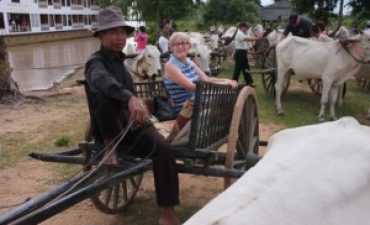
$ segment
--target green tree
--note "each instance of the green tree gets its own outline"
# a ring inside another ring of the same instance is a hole
[[[141,0],[137,2],[137,8],[142,14],[143,19],[146,21],[161,21],[165,19],[170,20],[177,20],[181,19],[185,17],[193,10],[195,5],[192,0]]]
[[[233,24],[237,22],[242,20],[252,22],[257,22],[256,6],[259,1],[249,0],[231,0],[227,1],[221,0],[209,0],[205,6],[205,12],[203,17],[206,24],[213,24],[226,23]]]
[[[333,15],[333,11],[335,7],[339,0],[292,0],[292,5],[294,9],[297,13],[308,13],[310,17],[314,19],[315,20],[321,20],[325,22],[326,23],[328,23],[329,19],[329,17]]]
[[[370,1],[368,0],[350,0],[348,4],[352,9],[351,14],[357,22],[358,20],[361,24],[361,22],[365,22],[365,20],[370,19]]]
[[[103,8],[108,6],[111,5],[115,5],[121,8],[127,20],[127,15],[129,15],[129,10],[132,6],[132,3],[136,1],[134,0],[101,0],[100,3]]]

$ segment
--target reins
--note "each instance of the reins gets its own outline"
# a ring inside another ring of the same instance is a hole
[[[343,46],[344,48],[351,57],[357,62],[361,64],[370,64],[370,60],[367,60],[366,62],[364,54],[362,53],[360,49],[357,45],[356,43],[351,43],[351,48],[358,57],[362,58],[360,59],[359,59],[354,55],[350,49],[350,48],[349,48],[345,46]]]

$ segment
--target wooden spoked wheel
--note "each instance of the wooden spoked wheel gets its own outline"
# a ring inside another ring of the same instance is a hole
[[[138,174],[138,175],[130,177],[121,181],[121,182],[106,189],[100,192],[94,193],[90,198],[95,207],[101,211],[108,214],[118,214],[123,212],[127,208],[134,198],[136,194],[139,189],[141,182],[142,182],[143,174]]]
[[[321,95],[322,93],[322,89],[323,87],[321,79],[308,79],[307,82],[310,88],[315,95]]]
[[[255,93],[253,89],[249,87],[244,87],[239,94],[238,98],[236,102],[234,110],[228,138],[227,153],[225,165],[225,169],[235,169],[244,171],[248,169],[248,165],[247,158],[248,154],[253,154],[258,156],[259,142],[259,124],[257,102],[255,97]],[[225,178],[224,184],[226,189],[234,180],[230,178]]]
[[[264,57],[266,53],[269,49],[269,44],[270,46],[268,39],[265,37],[261,39],[256,41],[253,47],[253,51],[252,54],[255,60],[255,66],[258,68],[262,68],[263,66],[264,61]]]
[[[134,175],[122,180],[117,184],[109,187],[105,189],[100,192],[93,193],[90,197],[90,199],[97,209],[105,213],[110,214],[117,214],[121,213],[126,209],[127,209],[130,204],[133,200],[140,187],[143,177],[144,173],[140,173],[142,174]],[[85,140],[89,142],[94,141],[91,123],[89,123],[87,129],[85,133]],[[111,175],[114,172],[110,172]]]
[[[221,69],[221,57],[217,56],[212,56],[210,59],[210,65],[211,75],[214,76],[219,74]]]
[[[269,96],[274,97],[275,95],[275,85],[277,78],[277,71],[276,54],[275,49],[274,47],[270,47],[270,49],[266,52],[262,66],[262,69],[267,70],[273,70],[270,72],[266,73],[262,73],[261,75],[263,87],[265,91]],[[282,95],[283,97],[286,93],[290,83],[290,76],[288,76],[285,81],[283,89]]]
[[[307,82],[310,88],[315,95],[321,95],[322,93],[323,86],[322,81],[321,79],[308,79]],[[342,90],[341,95],[342,93],[342,98],[344,98],[346,93],[347,85],[345,82],[340,88]]]
[[[356,81],[360,88],[364,90],[365,91],[370,91],[370,78],[356,78]]]

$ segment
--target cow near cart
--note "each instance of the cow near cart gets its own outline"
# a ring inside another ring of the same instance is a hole
[[[277,70],[275,87],[276,93],[276,106],[279,115],[283,114],[280,98],[284,89],[284,84],[292,72],[299,79],[303,80],[310,79],[321,79],[323,83],[323,88],[321,102],[321,106],[319,114],[319,121],[324,121],[325,107],[327,103],[329,103],[331,119],[335,119],[335,104],[338,94],[338,88],[347,80],[357,74],[360,69],[362,64],[370,62],[370,45],[369,36],[362,34],[355,37],[349,37],[343,40],[338,40],[330,42],[318,42],[297,37],[291,36],[286,38],[277,45],[276,50]]]

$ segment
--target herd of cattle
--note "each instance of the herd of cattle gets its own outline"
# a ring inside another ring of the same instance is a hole
[[[268,142],[267,153],[261,161],[229,188],[204,207],[186,222],[185,225],[210,224],[236,225],[241,224],[282,224],[286,225],[323,224],[327,225],[350,224],[369,224],[370,191],[369,187],[370,175],[370,145],[369,140],[370,128],[360,124],[352,118],[343,118],[337,121],[285,130],[273,135]],[[370,79],[370,67],[366,64],[370,63],[370,34],[363,33],[351,37],[347,29],[341,28],[337,34],[337,38],[329,43],[289,36],[280,41],[280,32],[276,30],[267,35],[270,45],[276,49],[276,104],[278,113],[283,113],[280,99],[283,88],[284,80],[293,74],[300,80],[313,79],[321,79],[323,85],[319,120],[324,121],[325,104],[330,103],[330,116],[335,119],[334,104],[338,95],[338,87],[353,76],[364,76]],[[233,50],[232,38],[237,30],[233,26],[221,36],[209,35],[206,39],[201,33],[190,33],[194,58],[204,71],[210,71],[210,53],[220,49],[220,42],[225,55],[230,56]],[[160,54],[156,47],[150,45],[137,56],[124,62],[136,81],[144,80],[144,75],[150,77],[161,73]],[[124,50],[127,55],[136,54],[134,46],[129,43]],[[258,36],[264,32],[262,27],[255,27],[251,32]]]
[[[329,102],[330,112],[330,117],[335,120],[335,112],[334,107],[338,94],[338,88],[347,80],[355,76],[370,78],[370,66],[368,65],[370,61],[370,34],[364,33],[354,36],[350,36],[348,30],[342,26],[337,33],[337,38],[330,42],[320,42],[293,36],[289,36],[281,40],[281,31],[275,30],[266,35],[262,25],[258,25],[249,29],[250,35],[257,36],[266,36],[270,46],[276,48],[276,54],[277,68],[275,88],[276,92],[276,105],[278,114],[283,114],[280,98],[284,87],[285,79],[288,79],[293,73],[298,80],[315,79],[321,79],[323,84],[321,102],[321,108],[319,114],[319,120],[324,121],[325,107]],[[237,30],[237,27],[230,27],[222,35],[214,34],[210,34],[204,35],[197,32],[189,32],[192,46],[189,52],[193,56],[193,60],[199,65],[201,69],[208,73],[211,71],[210,65],[211,55],[214,52],[220,52],[228,58],[230,58],[234,50],[233,38]],[[138,56],[126,60],[125,64],[134,78],[134,81],[140,81],[157,75],[161,75],[161,65],[160,54],[157,48],[152,45],[148,45],[144,51],[140,53],[136,53],[135,42],[129,41],[126,45],[124,51],[126,55],[136,55]],[[250,49],[253,50],[253,42]]]

